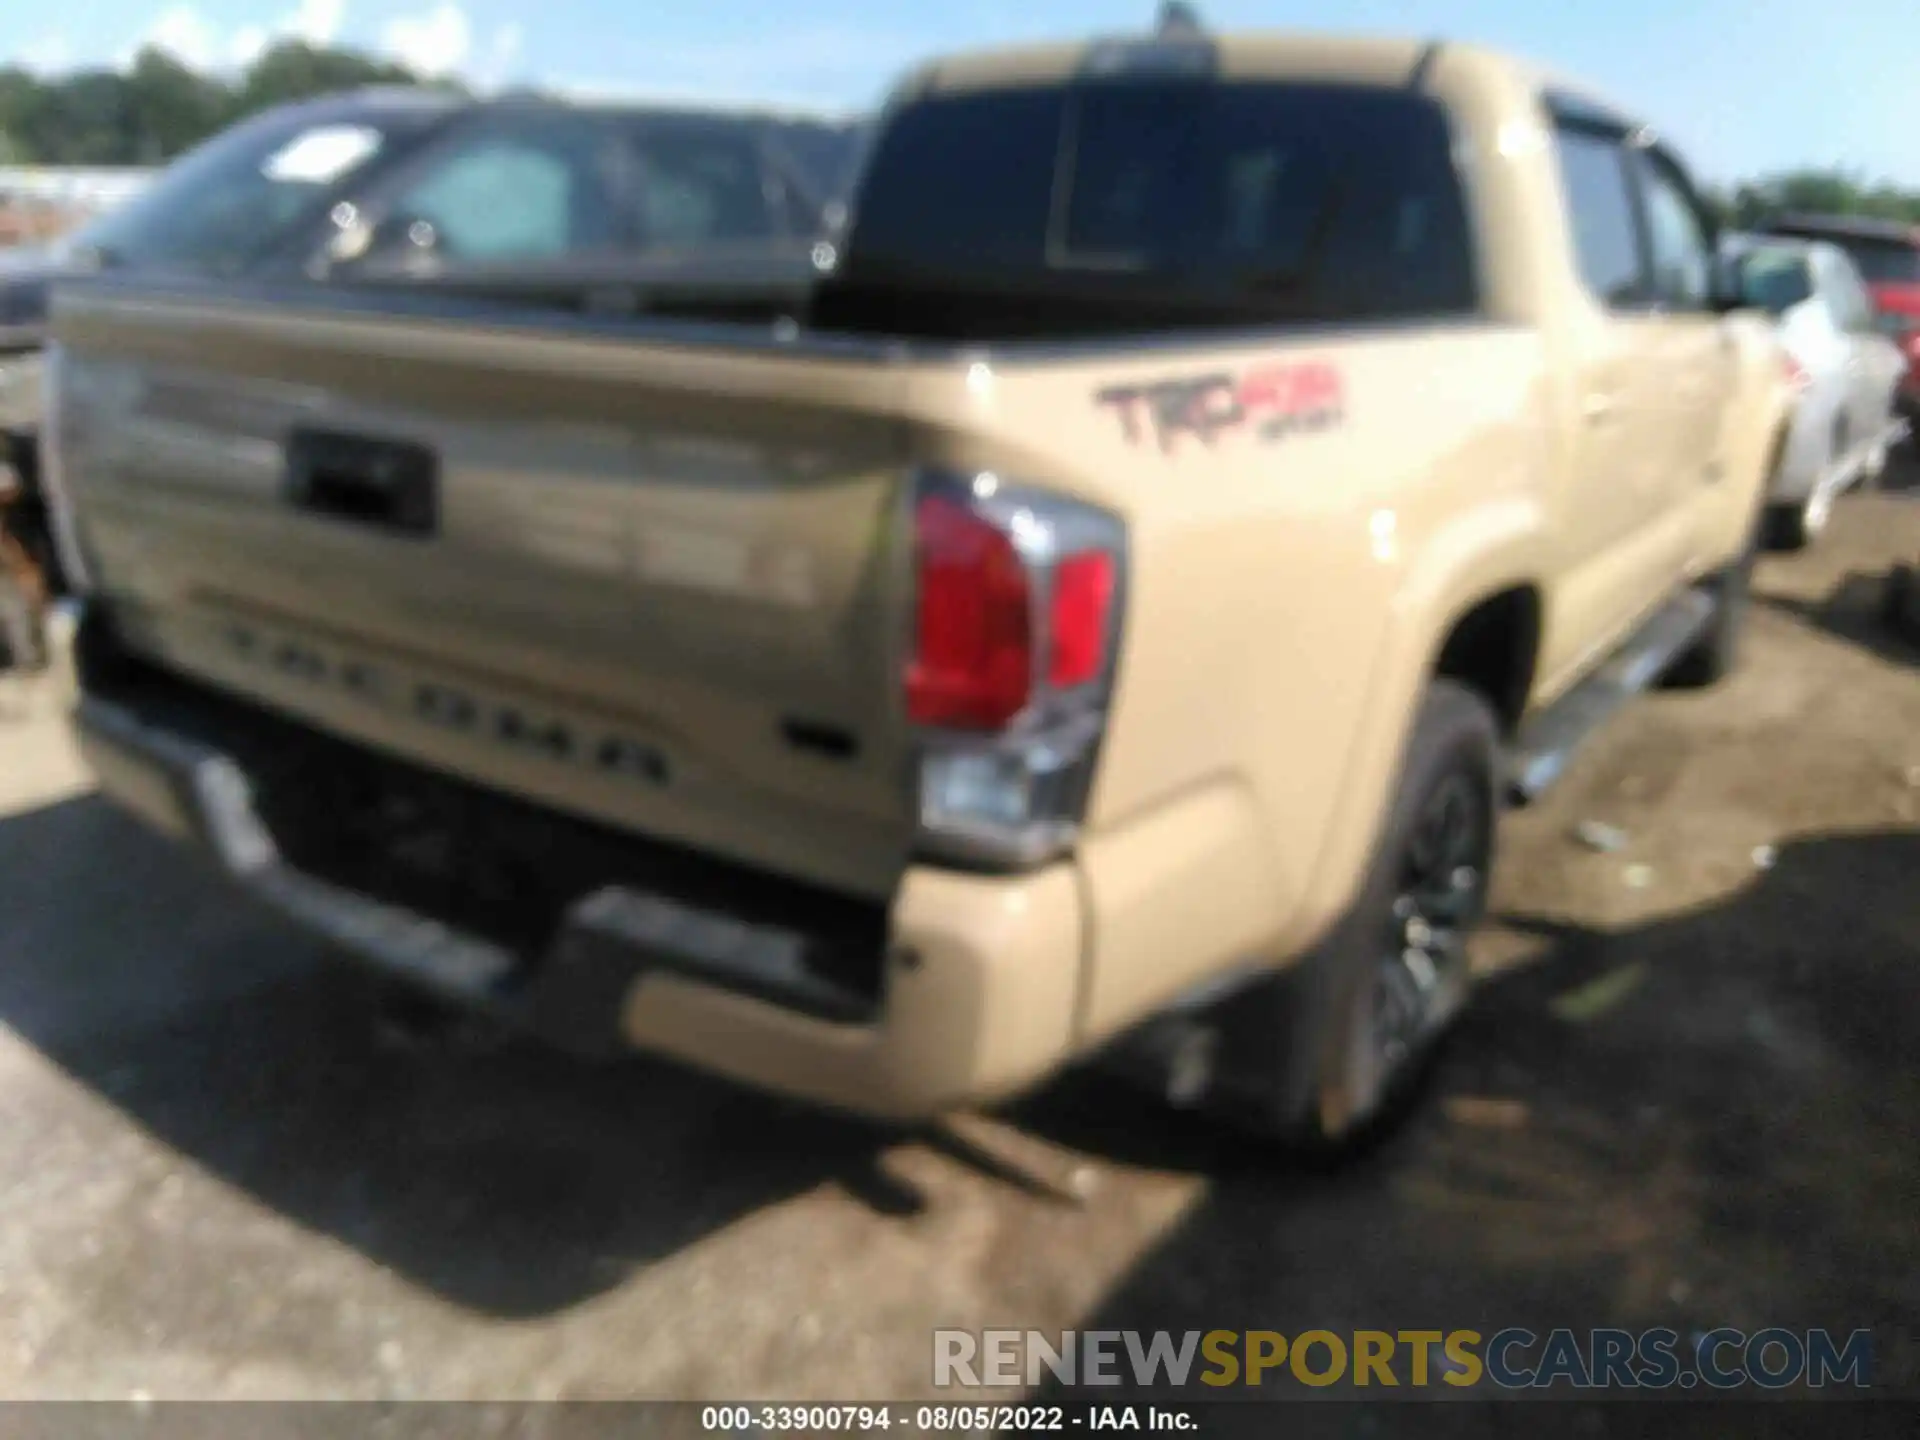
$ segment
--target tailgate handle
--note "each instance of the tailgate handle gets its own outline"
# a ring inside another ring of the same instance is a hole
[[[432,536],[438,526],[438,458],[431,449],[418,443],[302,428],[290,432],[286,445],[288,499],[296,508],[365,526],[417,537]]]

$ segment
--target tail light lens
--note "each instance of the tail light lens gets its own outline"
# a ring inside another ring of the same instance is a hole
[[[1010,536],[958,498],[939,493],[921,495],[914,510],[917,596],[916,644],[907,675],[908,714],[916,724],[992,730],[1003,726],[1026,708],[1032,688],[1033,630],[1029,576]]]
[[[1104,668],[1109,616],[1114,594],[1114,556],[1105,551],[1090,551],[1061,559],[1054,571],[1049,623],[1048,684],[1062,690],[1096,681]]]
[[[996,476],[917,476],[913,494],[914,622],[905,675],[906,713],[918,736],[920,849],[936,857],[1004,868],[1042,863],[1069,845],[1081,820],[1109,704],[1125,573],[1124,527],[1117,518],[1097,508],[1001,482]]]

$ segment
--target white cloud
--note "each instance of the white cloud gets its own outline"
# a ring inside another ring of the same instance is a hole
[[[891,81],[927,52],[921,39],[881,29],[859,30],[833,24],[780,33],[704,42],[682,42],[651,47],[635,70],[615,83],[586,75],[556,88],[579,99],[736,106],[846,115],[870,104]]]
[[[229,42],[227,49],[228,57],[233,64],[243,68],[251,65],[262,54],[269,44],[270,36],[265,27],[255,24],[248,24],[236,31]]]
[[[323,47],[336,39],[345,15],[345,0],[299,0],[295,7],[267,25],[249,21],[226,34],[192,4],[174,4],[163,11],[144,31],[139,42],[118,58],[123,69],[143,45],[152,45],[193,69],[206,70],[227,66],[244,67],[254,62],[271,44],[288,38]],[[57,63],[65,64],[65,51]]]
[[[280,25],[281,32],[315,46],[324,46],[332,43],[338,34],[344,17],[345,5],[344,0],[302,0],[295,12]]]
[[[453,0],[442,0],[434,9],[418,14],[398,17],[387,23],[381,33],[381,48],[411,68],[425,75],[442,75],[457,70],[467,61],[472,49],[472,26],[464,10]]]
[[[46,74],[66,70],[72,63],[73,53],[71,44],[65,36],[56,32],[50,32],[25,45],[20,53],[19,62],[25,69],[38,74]]]
[[[524,30],[518,23],[509,22],[498,27],[493,33],[485,48],[484,53],[471,68],[475,82],[484,89],[498,87],[507,81],[524,49]]]
[[[211,67],[223,48],[213,24],[191,5],[175,5],[162,13],[145,32],[142,43],[165,53],[189,68],[203,70]]]

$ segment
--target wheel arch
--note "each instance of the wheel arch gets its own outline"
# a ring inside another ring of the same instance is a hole
[[[1502,728],[1510,734],[1525,712],[1535,685],[1546,619],[1546,594],[1538,579],[1544,562],[1545,517],[1535,497],[1527,494],[1483,507],[1422,550],[1400,587],[1386,639],[1376,660],[1361,723],[1345,762],[1345,800],[1333,819],[1292,937],[1300,945],[1311,944],[1350,904],[1386,817],[1423,692],[1442,673],[1486,695]]]

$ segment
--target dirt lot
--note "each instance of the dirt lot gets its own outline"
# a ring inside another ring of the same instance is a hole
[[[41,693],[11,691],[0,705],[0,1286],[0,1396],[915,1398],[930,1389],[931,1326],[1266,1328],[1787,1325],[1876,1330],[1879,1380],[1920,1392],[1920,1157],[1914,1035],[1920,1032],[1920,652],[1901,649],[1870,618],[1877,578],[1894,558],[1920,559],[1920,499],[1875,495],[1845,501],[1822,550],[1764,566],[1747,669],[1717,694],[1649,697],[1591,746],[1549,802],[1509,823],[1485,988],[1441,1070],[1437,1094],[1400,1136],[1358,1165],[1327,1175],[1245,1152],[1089,1080],[1068,1080],[1006,1120],[904,1138],[793,1108],[648,1062],[593,1070],[510,1041],[417,1051],[380,1038],[352,975],[87,794]],[[1622,827],[1628,847],[1604,854],[1571,838],[1586,818]]]

